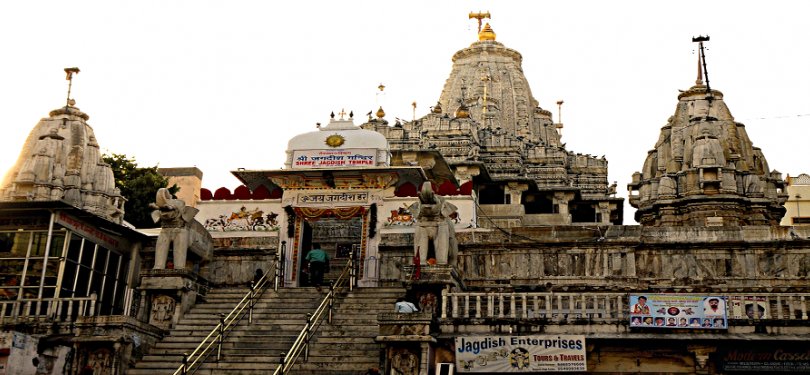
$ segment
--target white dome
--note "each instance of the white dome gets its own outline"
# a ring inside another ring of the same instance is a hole
[[[328,125],[315,131],[297,135],[289,140],[287,150],[288,157],[287,167],[295,168],[303,166],[293,164],[293,155],[309,154],[314,151],[322,151],[327,154],[336,151],[342,151],[346,152],[359,151],[365,155],[374,155],[374,162],[372,166],[387,166],[389,162],[389,144],[384,135],[375,131],[366,130],[354,125],[353,120],[345,120],[331,119]]]

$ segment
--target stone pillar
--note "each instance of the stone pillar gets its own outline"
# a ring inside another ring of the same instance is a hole
[[[509,182],[505,187],[505,194],[508,194],[510,197],[510,204],[517,205],[522,204],[521,200],[523,191],[528,190],[528,184],[524,184],[515,182]]]

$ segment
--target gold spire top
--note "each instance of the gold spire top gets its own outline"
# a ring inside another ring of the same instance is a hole
[[[381,119],[385,116],[385,113],[381,105],[376,113],[377,117]]]
[[[489,24],[490,23],[486,23],[482,30],[480,31],[478,35],[479,41],[483,41],[488,40],[494,41],[496,39],[496,35],[495,33]]]

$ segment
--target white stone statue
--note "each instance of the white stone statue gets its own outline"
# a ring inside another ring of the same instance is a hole
[[[458,247],[451,215],[456,212],[457,207],[434,193],[430,182],[424,182],[418,195],[419,201],[410,206],[410,211],[416,215],[417,223],[415,227],[414,240],[415,253],[418,253],[421,262],[426,262],[429,243],[433,242],[436,261],[437,264],[455,264]]]
[[[153,210],[152,217],[155,222],[160,222],[162,228],[156,244],[154,269],[165,269],[167,260],[169,248],[173,248],[173,261],[175,269],[184,269],[185,267],[187,253],[190,242],[190,232],[189,228],[199,210],[186,205],[184,201],[173,197],[167,188],[160,188],[156,195],[156,202],[149,205]]]

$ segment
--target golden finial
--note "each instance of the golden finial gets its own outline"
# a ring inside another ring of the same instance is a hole
[[[491,15],[490,15],[489,11],[485,12],[470,12],[469,15],[469,19],[477,19],[478,25],[478,31],[480,34],[481,30],[482,24],[482,19],[486,18],[487,19],[491,19]]]
[[[385,113],[381,105],[376,113],[377,117],[381,119],[385,116]]]
[[[386,86],[384,84],[380,83],[378,87],[378,88],[380,92],[384,91],[384,90]]]
[[[455,113],[455,117],[458,118],[469,118],[470,116],[468,107],[462,102],[458,108]]]
[[[344,118],[346,114],[345,109],[340,109],[342,110],[338,113],[340,117],[341,122]]]
[[[440,102],[438,100],[436,104],[436,105],[432,107],[432,113],[437,114],[441,114],[442,112],[442,107]]]
[[[486,23],[484,27],[479,33],[479,41],[483,41],[488,40],[494,41],[496,39],[496,35],[495,33],[489,24],[490,23]]]

